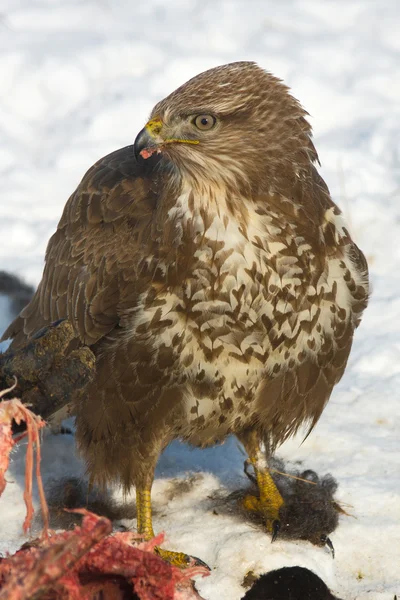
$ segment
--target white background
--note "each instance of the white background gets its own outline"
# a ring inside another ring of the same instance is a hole
[[[261,573],[280,566],[300,564],[316,571],[344,600],[392,600],[400,591],[399,391],[400,387],[400,142],[400,0],[225,0],[1,0],[0,7],[0,268],[15,272],[34,285],[39,283],[47,241],[54,230],[65,202],[89,166],[102,155],[133,142],[154,103],[190,77],[207,68],[236,60],[254,60],[286,81],[309,112],[322,165],[321,171],[349,223],[352,233],[369,260],[372,282],[372,300],[358,333],[346,375],[336,389],[316,429],[302,446],[300,436],[285,444],[278,453],[287,460],[298,461],[322,474],[330,471],[339,481],[338,499],[350,505],[353,517],[343,517],[332,538],[337,552],[334,562],[327,551],[304,543],[277,542],[271,546],[268,536],[231,516],[215,517],[209,496],[219,488],[231,490],[244,483],[241,472],[243,457],[232,439],[222,447],[204,451],[191,451],[174,443],[160,463],[154,491],[156,509],[155,529],[167,531],[168,546],[199,556],[214,568],[212,575],[199,583],[200,593],[208,600],[238,600],[244,593],[240,583],[249,568]],[[25,509],[22,501],[23,451],[23,447],[13,453],[7,489],[0,501],[0,551],[15,550],[24,540],[20,530]],[[83,473],[82,464],[74,457],[72,437],[46,435],[44,444],[43,474],[46,478]],[[184,477],[190,471],[200,472],[190,492],[170,502],[165,499],[171,477]],[[0,329],[5,327],[9,318],[4,302],[0,304]]]

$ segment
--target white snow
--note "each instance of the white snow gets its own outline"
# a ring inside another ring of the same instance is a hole
[[[261,573],[280,566],[303,565],[317,572],[337,594],[347,600],[392,600],[400,591],[400,483],[399,479],[400,299],[400,0],[220,0],[145,0],[2,0],[0,4],[0,268],[17,273],[35,286],[40,279],[46,244],[61,214],[63,205],[88,167],[102,155],[132,142],[156,102],[190,77],[207,68],[235,60],[254,60],[286,81],[311,115],[323,175],[351,226],[355,238],[369,259],[372,282],[372,299],[358,333],[347,371],[312,435],[301,445],[301,435],[285,444],[278,453],[286,460],[298,461],[322,474],[330,472],[339,480],[338,500],[349,504],[353,517],[343,517],[332,538],[337,553],[334,561],[326,550],[305,543],[278,541],[271,546],[269,536],[232,516],[213,515],[214,501],[208,497],[220,488],[232,490],[243,484],[243,456],[232,438],[220,447],[198,452],[173,443],[161,460],[154,489],[156,531],[166,530],[169,546],[199,556],[214,568],[210,577],[198,582],[199,592],[208,600],[239,600],[244,593],[241,582],[248,569]],[[24,540],[21,530],[25,510],[22,498],[24,444],[13,453],[6,491],[0,500],[0,552],[15,550]],[[42,468],[45,478],[84,473],[82,464],[74,455],[73,438],[46,433]],[[172,478],[185,477],[190,472],[200,473],[191,491],[169,502],[165,500]],[[4,301],[0,305],[0,329],[5,327],[9,318]]]

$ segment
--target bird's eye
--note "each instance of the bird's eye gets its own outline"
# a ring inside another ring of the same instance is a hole
[[[197,115],[192,121],[195,126],[199,129],[203,131],[209,130],[213,128],[216,123],[216,119],[213,115],[209,115],[203,114],[201,115]]]

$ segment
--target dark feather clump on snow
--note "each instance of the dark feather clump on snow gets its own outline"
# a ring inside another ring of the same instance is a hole
[[[16,317],[32,298],[34,291],[33,287],[25,283],[16,276],[0,270],[0,294],[3,295],[8,296],[10,301],[10,310],[13,317]]]
[[[65,478],[49,480],[46,486],[47,499],[50,513],[50,523],[53,528],[58,528],[69,529],[73,526],[80,523],[81,517],[78,513],[64,511],[64,509],[72,510],[84,507],[89,510],[99,515],[106,517],[112,521],[118,521],[124,519],[132,519],[136,517],[136,510],[133,503],[129,503],[118,502],[114,499],[104,490],[100,490],[95,487],[89,489],[88,482],[77,477],[65,477]]]
[[[322,546],[326,545],[326,539],[337,527],[340,513],[347,514],[333,498],[338,486],[337,481],[329,474],[320,477],[314,470],[289,469],[282,460],[274,458],[269,460],[269,465],[271,469],[273,478],[284,500],[284,505],[280,511],[281,528],[279,534],[279,538],[307,540],[316,545]],[[247,473],[253,484],[251,489],[242,490],[231,495],[231,499],[235,497],[239,499],[238,506],[240,507],[242,498],[248,494],[258,495],[258,491],[251,473]],[[245,510],[245,514],[253,521],[265,527],[264,516],[258,513],[250,513]]]
[[[341,600],[332,594],[324,582],[314,573],[308,569],[296,566],[297,567],[287,567],[272,571],[260,576],[241,600]]]
[[[337,482],[331,474],[327,474],[321,477],[313,470],[301,470],[289,473],[301,479],[296,479],[277,473],[273,475],[277,486],[281,493],[285,503],[280,512],[282,528],[280,534],[288,538],[308,540],[317,545],[325,545],[327,536],[337,528],[339,519],[340,507],[334,499],[338,486]],[[286,472],[285,466],[282,461],[275,460],[271,466],[277,471]]]
[[[113,521],[129,520],[136,518],[136,508],[134,502],[115,500],[106,489],[100,489],[95,486],[90,487],[86,479],[70,476],[72,477],[52,478],[47,480],[46,492],[50,515],[51,527],[56,528],[70,529],[73,525],[79,524],[82,518],[78,513],[64,511],[64,509],[72,510],[84,507],[98,515],[104,516]],[[204,474],[196,473],[183,478],[172,479],[165,491],[165,497],[167,501],[180,497],[190,492],[197,483],[202,480]],[[157,514],[157,509],[153,507],[153,512]]]

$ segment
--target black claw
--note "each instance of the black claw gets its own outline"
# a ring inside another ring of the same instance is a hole
[[[205,562],[198,558],[194,556],[188,556],[189,562],[191,561],[189,560],[195,561],[191,563],[194,566],[198,566],[203,567],[210,571],[211,571],[211,569]]]
[[[273,543],[277,538],[281,528],[281,522],[278,520],[274,520],[273,524],[272,525],[272,534],[271,543]]]
[[[254,466],[249,462],[251,461],[247,460],[244,463],[244,472],[245,474],[250,480],[253,484],[257,485],[257,480],[254,474],[252,473],[250,473],[249,468]]]
[[[321,535],[321,542],[329,548],[331,552],[333,560],[335,557],[335,550],[332,542],[329,537],[325,535]]]

